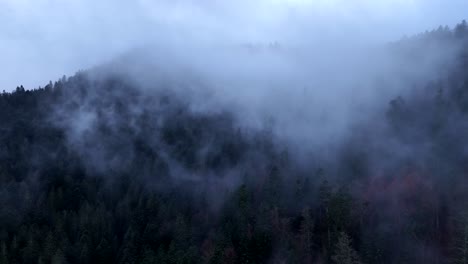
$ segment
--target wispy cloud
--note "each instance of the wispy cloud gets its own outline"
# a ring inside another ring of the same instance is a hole
[[[90,0],[0,0],[0,67],[4,73],[0,78],[0,85],[7,90],[13,89],[16,85],[23,84],[28,88],[33,88],[59,76],[98,64],[133,47],[172,38],[182,41],[228,42],[234,43],[263,42],[275,41],[296,43],[311,41],[327,37],[341,41],[382,42],[394,39],[404,34],[411,34],[443,24],[453,24],[461,19],[463,11],[468,7],[468,3],[458,0],[447,1],[437,0],[392,0],[382,1],[360,0],[356,1],[334,0],[283,0],[231,1],[209,0],[198,1],[190,0],[139,0],[135,1],[109,0],[94,1]],[[441,4],[445,11],[441,12]]]

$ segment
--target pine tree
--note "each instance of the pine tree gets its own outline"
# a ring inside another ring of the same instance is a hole
[[[58,250],[57,251],[52,258],[51,263],[52,264],[65,264],[67,263],[64,255],[62,251],[60,249]]]
[[[300,227],[299,239],[300,243],[300,251],[301,257],[304,261],[304,263],[311,263],[312,261],[312,255],[313,233],[314,226],[310,211],[310,210],[311,209],[307,208],[303,210],[302,214],[303,220]]]
[[[468,30],[468,25],[466,21],[467,20],[463,20],[462,22],[455,27],[455,36],[458,38],[462,38],[466,37]]]
[[[43,255],[46,260],[50,260],[56,251],[56,243],[52,233],[50,231],[45,239],[43,251]]]
[[[454,251],[454,257],[453,255],[452,263],[457,264],[468,264],[468,213],[466,212],[461,214],[458,220],[457,227],[457,232],[455,240]]]
[[[331,246],[331,230],[330,207],[330,202],[332,194],[332,189],[327,180],[324,180],[321,185],[319,189],[320,212],[320,216],[322,219],[321,227],[325,229],[326,231],[326,235],[324,239],[325,243],[324,254]]]
[[[112,256],[112,250],[109,243],[108,242],[105,238],[102,238],[96,249],[96,253],[95,254],[96,258],[99,262],[100,263],[107,263],[111,262]]]
[[[9,264],[8,258],[7,247],[5,243],[5,242],[2,241],[0,244],[0,264]]]
[[[143,252],[142,257],[141,264],[151,264],[158,263],[157,260],[156,254],[153,250],[149,249],[145,249]]]
[[[36,263],[39,257],[39,246],[36,240],[35,240],[31,235],[27,241],[26,247],[23,249],[22,254],[23,261],[26,263]]]
[[[351,241],[349,237],[346,233],[342,232],[341,232],[338,238],[338,240],[335,246],[335,249],[334,254],[332,257],[332,261],[336,264],[360,264],[362,263],[356,251],[352,248]]]

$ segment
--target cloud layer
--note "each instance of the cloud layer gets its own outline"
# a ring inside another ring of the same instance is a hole
[[[201,1],[187,0],[170,1],[166,0],[111,1],[71,0],[66,1],[50,0],[0,0],[0,7],[0,67],[4,73],[0,78],[0,85],[6,90],[10,90],[22,83],[28,88],[34,88],[64,74],[73,74],[76,70],[89,68],[137,46],[169,40],[183,42],[224,43],[267,43],[277,41],[283,43],[313,43],[331,39],[335,42],[344,42],[377,43],[395,39],[405,34],[411,34],[443,24],[453,24],[462,19],[463,11],[468,8],[468,4],[460,0],[445,1],[439,0],[409,0],[377,1],[365,0],[353,1],[335,0],[279,0],[235,1],[205,0]]]

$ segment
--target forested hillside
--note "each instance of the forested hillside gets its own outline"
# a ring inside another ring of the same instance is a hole
[[[155,84],[156,90],[141,89],[132,80],[114,73],[97,77],[89,72],[81,72],[34,90],[26,90],[21,86],[13,92],[0,95],[0,264],[27,263],[146,263],[334,263],[338,264],[375,263],[468,263],[468,28],[464,21],[453,29],[443,28],[391,44],[412,60],[424,55],[417,52],[421,46],[440,41],[454,43],[462,47],[453,68],[411,92],[389,101],[381,118],[369,118],[359,122],[329,160],[298,158],[297,148],[277,139],[270,125],[255,130],[244,126],[237,115],[227,109],[216,111],[195,111],[189,95],[175,92],[163,84]]]

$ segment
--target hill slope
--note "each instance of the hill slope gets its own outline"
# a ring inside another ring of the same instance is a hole
[[[454,30],[442,29],[394,44],[411,60],[418,60],[418,47],[440,41],[460,44],[461,48],[453,68],[389,103],[385,110],[354,124],[353,131],[328,150],[322,147],[308,152],[288,143],[275,132],[274,119],[255,129],[245,125],[239,115],[227,108],[206,112],[193,103],[193,95],[207,101],[211,95],[174,91],[169,83],[160,83],[157,90],[142,89],[137,82],[115,73],[96,77],[92,72],[83,72],[33,91],[26,91],[20,86],[13,92],[0,95],[0,263],[449,263],[462,263],[467,259],[468,199],[467,193],[468,100],[467,27],[463,22]]]

